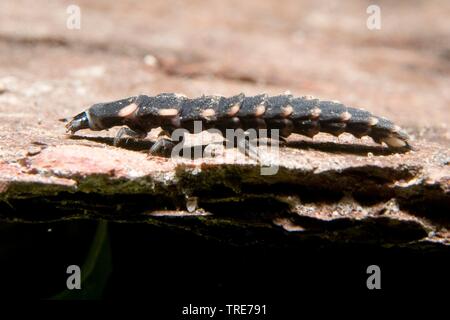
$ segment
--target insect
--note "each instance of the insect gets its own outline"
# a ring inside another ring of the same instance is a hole
[[[119,130],[114,140],[115,146],[125,136],[140,138],[146,137],[147,133],[155,128],[161,127],[165,135],[169,135],[175,130],[180,128],[187,129],[190,133],[194,133],[194,121],[201,121],[204,130],[214,128],[220,131],[225,135],[226,129],[278,129],[281,139],[285,138],[294,133],[312,137],[321,132],[328,133],[337,136],[345,132],[349,133],[359,138],[369,136],[377,143],[384,143],[391,148],[410,149],[409,137],[402,129],[387,119],[373,115],[369,112],[361,109],[348,107],[338,102],[324,101],[310,97],[295,97],[288,93],[275,96],[270,96],[263,94],[252,96],[246,96],[242,93],[231,97],[215,96],[203,96],[191,99],[179,94],[171,93],[162,93],[155,96],[140,95],[112,102],[95,104],[83,112],[77,115],[66,125],[67,131],[73,134],[79,130],[86,129],[97,131],[106,129],[116,126],[126,126]],[[158,154],[163,150],[170,149],[174,145],[172,141],[163,135],[157,141],[150,150],[150,154]]]

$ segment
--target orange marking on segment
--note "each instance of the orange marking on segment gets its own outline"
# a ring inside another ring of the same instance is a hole
[[[158,112],[159,115],[162,116],[174,116],[178,115],[178,109],[172,108],[168,108],[166,109],[160,109]]]
[[[264,114],[266,110],[266,107],[263,105],[259,105],[255,108],[254,113],[254,114],[257,118],[258,117]]]
[[[345,122],[351,119],[352,115],[348,112],[346,111],[341,114],[340,115],[340,120]]]
[[[378,119],[374,117],[370,117],[369,121],[368,122],[369,125],[372,126],[376,126],[374,125],[378,124],[379,120]]]
[[[127,117],[131,115],[131,114],[137,110],[138,107],[139,106],[134,103],[131,104],[121,109],[118,114],[121,117]]]
[[[321,110],[317,107],[315,107],[315,108],[311,110],[311,118],[318,118],[320,116],[321,112]]]
[[[201,116],[205,118],[212,117],[216,114],[215,110],[211,108],[207,108],[209,109],[206,109],[201,112]]]
[[[233,116],[237,114],[238,113],[240,109],[240,105],[238,104],[233,105],[230,109],[229,109],[227,113],[229,116]]]
[[[293,107],[290,105],[285,106],[287,107],[282,108],[282,113],[280,114],[284,117],[287,117],[291,115],[293,112]]]

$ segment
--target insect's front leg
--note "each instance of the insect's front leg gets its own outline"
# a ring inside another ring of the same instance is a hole
[[[147,133],[143,131],[137,131],[126,127],[122,127],[117,133],[115,137],[113,142],[114,146],[118,146],[121,141],[121,139],[125,136],[127,137],[126,142],[127,143],[129,138],[135,138],[142,139],[146,137]]]

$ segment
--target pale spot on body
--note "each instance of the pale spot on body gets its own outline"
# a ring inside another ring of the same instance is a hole
[[[348,112],[346,111],[340,114],[340,120],[345,122],[351,119],[352,115]]]
[[[121,117],[127,117],[129,116],[137,110],[138,107],[139,106],[134,103],[131,104],[121,109],[118,114]]]
[[[287,107],[282,108],[282,113],[280,114],[284,117],[287,117],[291,115],[293,112],[293,107],[290,105],[285,106]]]
[[[370,126],[376,126],[374,125],[378,124],[379,120],[378,119],[374,117],[370,117],[368,123]]]
[[[321,113],[321,109],[318,108],[318,107],[314,107],[316,108],[312,109],[310,114],[311,118],[316,119],[317,117],[318,119]]]
[[[227,114],[231,117],[235,115],[239,112],[240,108],[240,105],[238,104],[233,105],[228,111]]]
[[[266,110],[266,107],[263,105],[261,104],[257,106],[254,111],[254,115],[257,117],[258,117],[264,114]]]
[[[172,108],[169,108],[165,109],[160,109],[158,112],[159,115],[161,116],[165,116],[169,117],[178,115],[178,109]]]
[[[207,118],[215,116],[215,112],[216,113],[214,109],[210,108],[209,108],[207,109],[206,109],[201,112],[201,116],[204,118]]]

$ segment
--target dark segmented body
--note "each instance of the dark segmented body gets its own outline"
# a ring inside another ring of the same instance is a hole
[[[227,129],[279,129],[280,136],[286,137],[293,133],[301,134],[310,137],[320,132],[324,132],[337,136],[345,132],[349,133],[359,138],[369,136],[379,143],[385,142],[389,147],[409,147],[407,134],[387,119],[375,116],[365,110],[349,107],[337,102],[325,101],[308,97],[295,97],[289,94],[284,94],[270,97],[265,94],[247,97],[243,94],[230,97],[214,96],[207,96],[191,99],[181,95],[170,93],[163,93],[155,96],[141,95],[108,103],[96,104],[84,112],[78,115],[67,125],[68,131],[75,132],[81,129],[101,130],[120,125],[125,125],[134,131],[144,135],[152,129],[160,127],[170,133],[174,130],[180,128],[186,129],[192,133],[194,129],[194,121],[202,121],[203,129],[216,128],[223,132]]]

